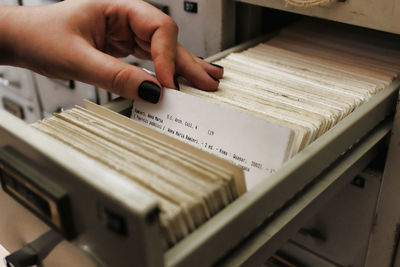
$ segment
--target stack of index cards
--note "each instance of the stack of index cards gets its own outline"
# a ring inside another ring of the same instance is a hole
[[[268,41],[260,44],[245,51],[230,54],[224,58],[215,62],[224,67],[225,73],[218,90],[210,93],[197,90],[189,86],[181,85],[181,91],[220,103],[254,114],[267,120],[291,128],[294,132],[292,156],[301,150],[331,128],[354,110],[388,85],[397,77],[400,71],[400,40],[387,34],[345,26],[337,23],[319,22],[312,20],[305,20],[283,30],[276,36]]]
[[[153,198],[159,203],[160,213],[160,222],[164,233],[166,247],[171,246],[187,235],[246,191],[242,170],[230,163],[201,151],[167,136],[163,136],[151,129],[145,127],[130,119],[94,104],[89,104],[93,111],[78,107],[56,114],[52,117],[36,123],[32,126],[105,166],[115,173],[128,179],[138,188]]]

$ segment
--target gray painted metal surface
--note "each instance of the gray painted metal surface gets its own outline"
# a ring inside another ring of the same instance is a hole
[[[383,180],[376,210],[376,219],[369,243],[369,248],[366,261],[364,265],[368,267],[383,266],[396,266],[400,265],[398,252],[400,235],[400,210],[399,206],[400,200],[400,104],[400,99],[398,99],[397,110],[394,120],[393,129],[391,133],[391,138],[385,167],[383,175]]]

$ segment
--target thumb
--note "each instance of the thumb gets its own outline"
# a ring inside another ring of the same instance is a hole
[[[81,49],[77,66],[73,71],[78,80],[98,86],[123,97],[136,100],[141,99],[156,104],[161,96],[161,85],[157,79],[139,67],[133,66],[114,57],[104,53],[90,46],[86,46],[86,49]]]

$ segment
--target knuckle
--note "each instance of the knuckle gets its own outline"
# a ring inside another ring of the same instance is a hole
[[[162,18],[161,23],[162,25],[166,26],[176,32],[178,32],[179,28],[176,22],[170,17],[166,15]]]
[[[171,24],[171,28],[176,32],[180,31],[179,30],[179,28],[176,22],[174,21],[176,20],[170,19],[172,20]]]
[[[130,70],[126,68],[122,68],[115,72],[115,73],[113,77],[111,87],[112,91],[119,95],[123,95],[122,96],[126,95],[127,85],[130,78],[131,72]]]

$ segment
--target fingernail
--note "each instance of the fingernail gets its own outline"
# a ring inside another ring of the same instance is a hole
[[[224,67],[220,65],[212,63],[209,63],[212,65],[218,68],[223,69]]]
[[[138,94],[140,98],[151,103],[156,104],[159,100],[161,93],[161,89],[158,85],[153,82],[149,81],[145,81],[141,83],[138,90]]]
[[[178,81],[177,80],[177,76],[174,76],[173,80],[176,88],[179,92],[180,91],[180,87]]]
[[[202,59],[203,61],[204,59],[204,57],[198,56],[198,58]]]
[[[210,77],[215,81],[219,83],[220,81],[216,78],[209,74]]]

